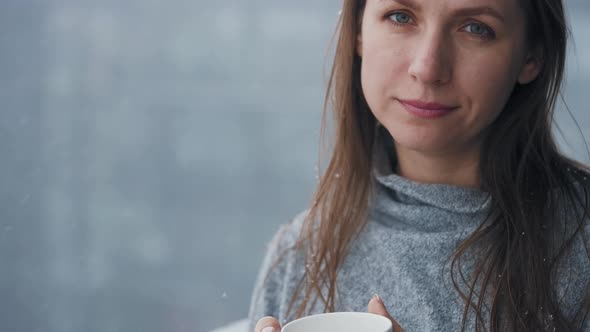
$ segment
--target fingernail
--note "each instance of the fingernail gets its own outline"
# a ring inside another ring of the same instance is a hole
[[[261,332],[277,332],[279,331],[275,328],[271,326],[263,328]]]
[[[378,294],[374,294],[373,298],[375,299],[382,304],[383,304],[383,302],[381,298],[380,298]]]

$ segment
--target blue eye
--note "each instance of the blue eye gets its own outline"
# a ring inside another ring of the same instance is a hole
[[[394,23],[399,24],[406,24],[410,23],[411,19],[411,18],[408,14],[401,12],[396,12],[389,15],[389,19]]]
[[[465,28],[466,31],[480,37],[489,38],[494,38],[495,34],[493,30],[485,25],[480,23],[469,23]]]

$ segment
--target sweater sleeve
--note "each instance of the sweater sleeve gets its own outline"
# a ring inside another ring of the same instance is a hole
[[[280,254],[280,241],[286,225],[282,225],[273,237],[268,246],[257,276],[252,294],[248,316],[249,324],[248,332],[254,331],[254,327],[259,319],[266,316],[278,317],[279,302],[278,295],[279,297],[282,282],[281,278],[284,274],[284,263],[280,262],[273,268],[271,268]]]
[[[296,253],[295,245],[301,231],[306,216],[308,212],[307,210],[297,215],[290,223],[281,225],[268,245],[266,253],[264,257],[257,276],[252,295],[248,317],[249,324],[249,328],[248,332],[252,332],[258,320],[263,317],[267,316],[271,316],[277,319],[283,324],[288,318],[284,317],[286,306],[289,301],[292,294],[295,279],[300,276],[299,270],[301,262],[297,258],[299,257]]]

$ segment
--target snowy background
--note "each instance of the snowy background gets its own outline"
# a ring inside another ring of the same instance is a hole
[[[0,0],[0,331],[88,332],[145,331],[206,331],[246,316],[253,283],[267,243],[279,224],[287,222],[306,205],[314,188],[320,114],[322,105],[329,43],[341,1],[183,0],[102,0]],[[566,99],[586,137],[590,138],[590,110],[586,100],[590,83],[590,1],[568,0],[576,46],[569,63]],[[580,134],[562,106],[559,117],[569,153],[588,162]]]

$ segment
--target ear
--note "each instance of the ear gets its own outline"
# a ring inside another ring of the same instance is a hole
[[[538,76],[543,66],[543,62],[540,55],[540,51],[536,51],[534,54],[532,53],[528,56],[519,74],[518,78],[518,82],[524,85],[529,83],[535,80]]]

